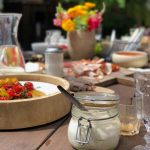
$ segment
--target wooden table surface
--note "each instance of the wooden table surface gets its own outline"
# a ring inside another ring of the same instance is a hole
[[[69,143],[67,137],[67,131],[68,125],[70,118],[70,114],[68,114],[68,115],[61,119],[53,123],[52,123],[38,127],[13,131],[0,131],[0,150],[34,150],[38,149],[43,150],[73,150],[73,149]],[[144,140],[143,137],[145,133],[145,129],[144,126],[141,126],[140,133],[137,135],[129,137],[121,136],[119,144],[116,150],[131,150],[135,145],[144,144]],[[130,99],[133,95],[133,88],[131,87],[119,84],[116,84],[108,87],[116,91],[120,96],[121,103],[129,103]]]

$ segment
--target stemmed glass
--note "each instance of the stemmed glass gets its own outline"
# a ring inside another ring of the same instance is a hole
[[[142,106],[141,105],[142,111],[141,118],[143,121],[147,132],[146,135],[144,137],[146,144],[145,146],[139,145],[133,148],[133,150],[150,150],[150,73],[136,73],[135,75],[135,79],[136,91],[139,95],[141,98],[142,104],[141,102]]]

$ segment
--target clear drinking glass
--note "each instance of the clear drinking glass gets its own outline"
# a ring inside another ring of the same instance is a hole
[[[141,116],[145,126],[147,133],[144,137],[146,144],[145,146],[140,145],[133,148],[133,150],[150,150],[150,73],[136,73],[135,77],[136,85],[136,91],[141,95],[142,101],[142,114]]]
[[[10,73],[15,72],[24,72],[25,70],[24,71],[25,64],[23,55],[21,51],[17,37],[18,26],[20,19],[22,15],[21,14],[11,13],[0,13],[0,74]]]
[[[139,133],[140,125],[140,121],[137,115],[137,112],[136,105],[132,105],[120,104],[119,107],[119,117],[121,124],[121,135],[128,136],[132,136]]]

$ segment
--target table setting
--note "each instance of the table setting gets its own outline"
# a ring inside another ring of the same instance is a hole
[[[66,31],[66,40],[61,34],[60,30],[46,30],[45,42],[31,44],[36,57],[36,61],[26,61],[18,41],[17,34],[21,14],[13,13],[1,13],[0,16],[0,73],[0,137],[1,141],[0,146],[3,149],[37,149],[71,150],[75,149],[90,150],[150,150],[150,125],[149,121],[150,113],[149,109],[150,105],[149,97],[150,89],[150,84],[149,79],[150,75],[149,68],[145,69],[148,64],[149,58],[146,52],[138,50],[140,41],[145,31],[145,28],[139,28],[135,30],[130,38],[124,43],[124,47],[116,49],[116,45],[124,40],[116,40],[116,31],[113,29],[107,49],[107,55],[103,57],[99,55],[94,57],[94,50],[96,45],[95,30],[101,26],[106,8],[103,2],[101,11],[96,9],[96,4],[91,2],[85,2],[66,9],[59,3],[56,9],[55,17],[53,21],[55,26],[60,27]],[[65,59],[63,49],[68,49],[69,59]]]

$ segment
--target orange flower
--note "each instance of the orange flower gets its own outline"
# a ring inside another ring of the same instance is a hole
[[[88,8],[86,9],[90,9],[96,6],[95,3],[87,2],[85,2],[84,5],[85,6]]]
[[[73,18],[75,17],[75,12],[77,12],[73,9],[75,8],[70,8],[70,10],[69,8],[67,12],[70,17]]]
[[[86,10],[88,8],[86,6],[82,5],[77,5],[73,7],[76,11],[81,10]]]
[[[70,19],[65,19],[67,20],[63,20],[62,23],[62,28],[66,31],[71,31],[75,30],[75,26],[74,22]]]
[[[88,14],[87,13],[87,11],[83,10],[79,10],[76,12],[76,16],[80,16]]]
[[[72,8],[71,8],[67,11],[69,16],[72,18],[74,18],[78,16],[81,16],[87,14],[86,7],[82,5],[78,5],[76,6]]]

